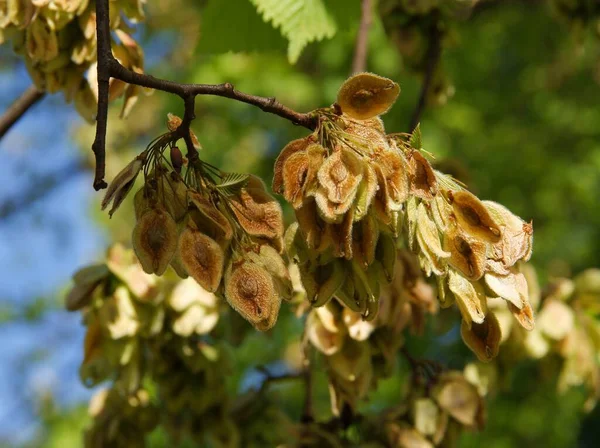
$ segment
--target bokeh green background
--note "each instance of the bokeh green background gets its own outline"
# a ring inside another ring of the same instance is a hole
[[[455,93],[444,105],[427,104],[421,124],[425,149],[435,155],[438,166],[462,179],[479,197],[500,202],[535,226],[533,262],[542,280],[575,274],[588,267],[600,265],[600,46],[593,27],[577,30],[556,18],[545,1],[496,1],[477,9],[471,18],[455,23],[444,46],[441,66]],[[225,10],[224,2],[209,1],[207,7],[193,0],[156,0],[148,4],[148,20],[136,33],[146,53],[148,72],[177,81],[205,83],[232,82],[240,91],[275,97],[296,110],[305,111],[331,104],[350,70],[360,8],[359,1],[333,2],[339,29],[334,38],[308,46],[295,66],[286,59],[286,41],[259,17],[246,0],[234,0]],[[585,397],[581,389],[557,396],[553,374],[543,375],[540,366],[526,364],[506,374],[506,382],[489,404],[487,428],[482,432],[464,435],[461,446],[513,447],[518,446],[552,447],[595,446],[600,437],[600,410],[585,415],[581,410]],[[282,119],[225,99],[200,97],[197,102],[194,129],[203,146],[201,157],[225,170],[257,173],[269,180],[274,159],[287,141],[307,133]],[[183,114],[180,99],[158,92],[141,99],[127,120],[118,120],[118,104],[110,111],[108,143],[108,179],[156,136],[165,131],[166,112]],[[421,88],[421,78],[407,69],[401,55],[387,37],[377,16],[371,30],[368,70],[398,81],[403,91],[394,108],[384,117],[387,132],[406,132]],[[57,400],[51,388],[27,401],[35,416],[36,430],[21,443],[27,446],[69,447],[80,445],[81,431],[88,420],[84,402]],[[299,323],[285,310],[273,334],[251,336],[237,353],[235,387],[245,387],[251,367],[277,362],[277,354],[299,337]],[[407,341],[413,353],[460,368],[473,357],[454,333],[444,334],[432,324],[424,336]],[[128,240],[132,225],[131,204],[125,204],[112,220],[99,213],[100,194],[93,194],[86,206],[94,221],[86,224],[107,239]],[[47,300],[27,299],[25,307],[3,306],[3,327],[24,319],[34,325],[47,313],[61,313],[62,291],[54,291]],[[94,128],[79,121],[75,126],[49,122],[46,126],[56,126],[62,138],[77,142],[72,155],[88,163]],[[400,365],[398,376],[383,382],[366,408],[378,409],[396,402],[405,386],[405,366]],[[301,390],[293,385],[280,385],[278,400],[293,414],[299,414]],[[2,77],[22,69],[3,47]],[[318,385],[319,407],[327,411],[327,391]],[[168,446],[160,432],[151,439],[154,446]],[[3,100],[12,97],[11,85],[2,84]],[[9,428],[2,432],[7,445],[15,443]],[[36,132],[24,123],[10,132]],[[81,346],[81,336],[67,343]],[[55,99],[52,106],[70,108]],[[13,343],[5,337],[0,347]],[[91,189],[91,182],[77,186]],[[59,347],[42,347],[51,352]]]

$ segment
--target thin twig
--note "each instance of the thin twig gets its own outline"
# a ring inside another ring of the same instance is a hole
[[[0,140],[8,131],[28,110],[45,96],[45,92],[32,85],[18,98],[12,103],[0,118]]]
[[[372,21],[372,0],[362,0],[361,7],[361,19],[357,36],[356,41],[353,63],[353,73],[359,73],[366,70],[367,62],[368,48],[369,32]]]
[[[197,95],[210,95],[224,97],[256,106],[266,112],[274,114],[312,130],[317,126],[316,116],[310,113],[299,113],[283,105],[274,98],[256,96],[237,91],[232,84],[226,83],[217,85],[203,84],[185,84],[161,79],[145,74],[136,73],[121,65],[112,54],[110,46],[110,34],[108,0],[97,0],[96,5],[96,15],[98,39],[97,53],[98,57],[98,73],[99,93],[96,136],[92,148],[96,158],[96,173],[93,187],[97,190],[107,187],[104,180],[105,168],[105,140],[107,124],[108,94],[108,84],[110,77],[115,78],[130,84],[137,85],[178,95],[185,101],[185,113],[181,125],[177,130],[177,135],[185,140],[188,148],[188,157],[194,157],[195,151],[189,137],[189,126],[194,117],[194,100]]]
[[[418,101],[413,113],[409,126],[409,130],[412,132],[420,122],[421,116],[425,108],[427,98],[441,54],[441,31],[439,27],[438,21],[436,16],[434,16],[431,25],[429,33],[429,43],[426,55],[426,64],[424,77]]]

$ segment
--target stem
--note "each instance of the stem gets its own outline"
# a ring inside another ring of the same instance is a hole
[[[429,43],[426,55],[426,67],[423,81],[418,102],[413,113],[409,126],[409,131],[412,132],[420,122],[421,116],[425,108],[427,96],[432,83],[435,71],[441,55],[441,32],[438,23],[437,16],[434,16],[431,25],[429,35]]]
[[[372,0],[362,0],[361,7],[361,19],[356,41],[354,58],[353,63],[353,72],[354,74],[362,72],[366,70],[368,49],[368,44],[369,32],[372,21]]]
[[[200,95],[207,95],[220,96],[253,105],[268,113],[272,113],[290,121],[295,124],[314,130],[317,124],[316,116],[310,113],[299,113],[285,106],[272,97],[268,98],[247,94],[236,90],[232,84],[226,83],[217,85],[203,84],[186,84],[161,79],[145,74],[140,74],[132,71],[123,66],[113,57],[110,47],[110,36],[108,0],[97,0],[96,5],[98,44],[97,52],[98,62],[98,78],[99,90],[96,136],[92,147],[96,160],[96,173],[93,187],[97,190],[107,187],[104,180],[105,168],[105,140],[107,124],[108,96],[108,84],[111,77],[128,83],[174,94],[179,96],[184,100],[185,106],[184,118],[181,126],[177,130],[177,135],[184,139],[188,148],[188,156],[193,158],[198,156],[189,136],[189,126],[195,116],[194,111],[195,96]]]
[[[6,111],[0,118],[0,140],[10,129],[28,110],[45,96],[45,92],[39,90],[34,86],[32,85],[18,98],[10,105]]]

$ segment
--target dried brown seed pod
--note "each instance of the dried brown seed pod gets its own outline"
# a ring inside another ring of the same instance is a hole
[[[376,193],[379,188],[378,183],[378,178],[374,168],[369,164],[364,165],[363,179],[359,185],[354,203],[354,220],[359,221],[365,217],[369,211]]]
[[[101,209],[104,210],[112,201],[113,205],[109,213],[110,217],[115,212],[132,188],[139,173],[143,166],[143,162],[141,158],[136,157],[133,161],[128,164],[123,170],[119,172],[109,186],[101,205]]]
[[[389,79],[369,73],[359,73],[346,80],[339,90],[337,98],[337,103],[341,108],[343,113],[353,118],[361,120],[369,119],[387,112],[397,98],[400,92],[400,88],[398,84]]]
[[[374,154],[378,154],[390,150],[390,145],[384,131],[383,121],[378,117],[367,120],[355,120],[347,117],[342,117],[344,132],[349,135],[346,138],[352,146],[356,147],[363,152]]]
[[[520,292],[523,288],[523,282],[525,285],[525,290],[527,287],[526,280],[523,274],[512,268],[507,275],[499,275],[489,272],[485,274],[485,282],[487,286],[495,296],[497,296],[511,303],[518,309],[522,309],[524,300],[527,297],[522,297]]]
[[[409,193],[407,165],[401,154],[402,153],[389,151],[380,154],[375,161],[382,168],[378,172],[379,187],[383,189],[382,184],[385,183],[385,192],[387,196],[387,210],[398,210],[401,206],[408,198]]]
[[[165,211],[161,209],[152,209],[144,214],[137,223],[134,228],[132,238],[132,244],[135,252],[145,272],[151,274],[162,275],[168,266],[177,248],[178,233],[176,224],[172,217]]]
[[[241,190],[238,195],[230,198],[230,202],[231,208],[242,228],[250,235],[272,239],[281,238],[284,231],[282,210],[277,200],[267,193],[261,180],[255,176],[250,176],[246,187]]]
[[[451,253],[442,249],[442,244],[440,240],[440,234],[436,225],[433,219],[430,215],[427,208],[422,201],[417,208],[416,234],[419,245],[424,253],[430,260],[434,266],[437,275],[443,275],[445,268],[445,262],[441,261],[450,257]]]
[[[501,339],[501,331],[499,323],[494,313],[489,312],[485,317],[484,321],[480,324],[476,323],[469,325],[463,320],[461,324],[461,335],[464,342],[477,356],[480,361],[484,362],[488,362],[497,356]]]
[[[478,393],[476,386],[468,382],[461,372],[448,372],[441,375],[436,386],[432,389],[432,395],[437,402],[441,409],[447,412],[461,424],[469,427],[480,426],[483,409],[483,402]]]
[[[336,204],[340,204],[347,203],[350,198],[353,198],[363,175],[363,165],[358,157],[349,150],[340,149],[333,152],[325,161],[317,173],[319,183],[325,190],[327,199]]]
[[[309,171],[309,158],[306,152],[297,152],[288,157],[283,167],[283,194],[285,199],[296,209],[302,206],[304,195],[304,189]]]
[[[136,221],[138,221],[142,217],[144,213],[151,209],[151,202],[148,196],[150,192],[149,188],[143,187],[136,192],[134,199],[134,210]]]
[[[188,274],[192,277],[205,289],[210,292],[214,292],[218,289],[222,276],[225,258],[223,251],[217,242],[208,236],[198,231],[187,227],[181,234],[179,240],[179,251],[183,265]]]
[[[229,304],[243,317],[247,320],[256,328],[261,331],[266,331],[274,326],[277,319],[282,298],[277,294],[270,274],[261,266],[251,262],[243,262],[240,266],[228,268],[225,278],[225,295]]]
[[[471,193],[463,190],[454,192],[448,191],[447,196],[452,206],[458,223],[463,229],[474,237],[486,242],[494,243],[499,241],[501,237],[501,232],[498,223],[493,219],[484,203]]]
[[[263,267],[272,277],[278,294],[282,299],[287,300],[291,299],[293,292],[293,288],[289,272],[283,259],[277,250],[271,246],[263,243],[257,253],[251,250],[247,254],[248,259],[253,261]]]
[[[65,301],[65,306],[68,311],[76,311],[89,304],[97,287],[101,285],[108,277],[110,273],[108,267],[104,264],[89,266],[79,270],[73,277],[75,284],[68,294]]]
[[[276,159],[274,167],[274,173],[272,185],[272,190],[278,194],[283,194],[284,190],[283,187],[284,178],[283,169],[285,163],[291,155],[305,151],[307,147],[312,141],[312,137],[311,136],[295,140],[294,140],[287,144]]]
[[[420,152],[414,149],[409,156],[409,171],[410,193],[424,200],[431,200],[437,194],[438,188],[437,180],[434,172],[430,164]]]
[[[530,331],[535,328],[535,322],[532,308],[528,301],[524,303],[523,308],[519,309],[509,302],[507,304],[509,309],[519,324],[526,330]]]
[[[493,257],[501,261],[507,267],[514,265],[519,260],[528,261],[531,255],[533,244],[533,228],[531,223],[527,223],[511,212],[505,207],[500,204],[490,201],[483,201],[483,203],[496,223],[502,228],[502,237],[500,241],[494,244],[495,253]]]
[[[198,219],[194,220],[200,229],[206,228],[217,232],[214,232],[217,239],[223,238],[228,241],[232,239],[233,235],[233,229],[229,221],[210,200],[196,191],[188,190],[188,196],[190,200],[205,221],[204,223],[197,223]]]
[[[353,211],[352,209],[347,213],[345,214],[342,221],[338,224],[327,224],[326,231],[326,235],[331,244],[334,257],[344,257],[349,260],[352,259],[353,254],[352,250],[353,244]]]
[[[469,238],[465,235],[461,235],[454,230],[444,234],[443,249],[451,254],[448,263],[453,267],[460,271],[464,276],[470,280],[475,281],[482,277],[485,271],[486,261],[486,244]]]
[[[313,311],[308,315],[306,325],[306,334],[308,339],[313,346],[322,353],[327,356],[330,356],[339,351],[344,343],[345,337],[345,332],[341,331],[334,331],[330,328],[326,327],[316,312]]]
[[[478,324],[483,323],[487,310],[487,306],[486,297],[483,288],[477,283],[473,283],[451,268],[448,273],[448,286],[455,298],[463,319],[469,328],[472,322]]]
[[[175,173],[170,173],[160,177],[158,181],[158,188],[156,194],[156,201],[166,209],[176,222],[181,222],[188,213],[187,186],[178,175],[170,175]]]
[[[372,264],[375,259],[376,250],[379,237],[379,225],[376,218],[373,214],[369,214],[354,225],[352,236],[352,252],[355,258],[363,267],[365,269]]]
[[[307,245],[311,249],[318,252],[322,252],[329,247],[330,243],[325,231],[327,224],[320,219],[319,216],[316,203],[313,198],[308,198],[304,202],[302,206],[295,211],[296,218]]]

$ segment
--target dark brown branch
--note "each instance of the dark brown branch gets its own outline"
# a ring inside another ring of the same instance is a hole
[[[361,7],[361,19],[356,40],[355,51],[353,62],[353,73],[359,73],[366,70],[368,49],[369,32],[372,21],[372,0],[362,0]]]
[[[0,140],[8,131],[28,110],[45,96],[45,92],[41,91],[32,85],[18,98],[12,103],[0,118]]]
[[[105,140],[107,124],[108,96],[108,84],[110,77],[115,78],[128,83],[166,92],[180,96],[185,102],[185,114],[181,125],[176,132],[181,137],[185,139],[188,150],[188,157],[192,158],[196,155],[189,134],[189,126],[194,117],[194,100],[197,95],[210,95],[224,97],[256,106],[266,112],[274,114],[312,130],[317,126],[317,120],[314,114],[297,112],[283,105],[274,98],[256,96],[237,91],[232,84],[226,83],[217,85],[203,84],[184,84],[158,78],[145,74],[140,74],[132,71],[121,65],[112,55],[110,44],[110,33],[108,7],[108,0],[98,0],[96,4],[98,43],[98,73],[99,93],[96,136],[92,148],[96,158],[96,173],[93,187],[97,190],[107,187],[104,180],[105,168]]]
[[[429,42],[426,55],[426,63],[425,72],[418,101],[413,113],[409,126],[409,131],[412,132],[420,122],[422,114],[425,108],[427,98],[441,54],[441,31],[439,28],[437,17],[433,17],[429,33]]]

